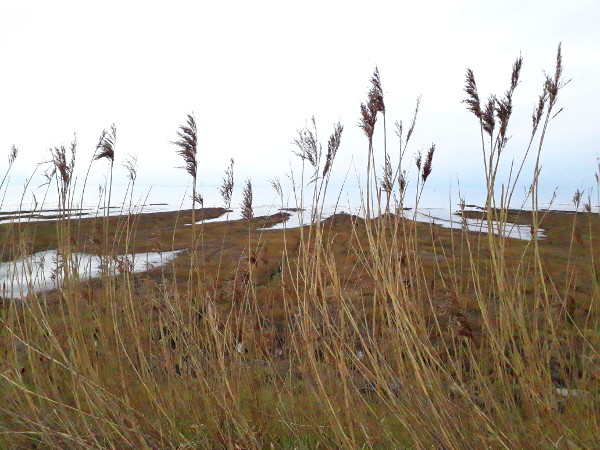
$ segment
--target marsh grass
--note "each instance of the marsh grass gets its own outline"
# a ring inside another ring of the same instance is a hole
[[[64,282],[54,291],[34,293],[18,300],[3,298],[0,313],[0,447],[13,448],[319,448],[592,448],[600,442],[598,423],[600,270],[598,263],[600,217],[584,208],[573,213],[550,213],[537,210],[537,191],[542,144],[562,86],[562,56],[559,49],[555,74],[547,78],[533,114],[531,147],[537,150],[531,191],[532,211],[510,209],[511,196],[524,164],[502,185],[497,169],[507,143],[512,96],[517,86],[522,60],[515,62],[506,94],[481,104],[473,72],[467,71],[466,105],[480,123],[488,196],[482,212],[462,210],[462,215],[501,224],[485,233],[444,229],[405,218],[404,203],[409,177],[402,161],[415,126],[419,104],[406,136],[397,121],[398,153],[394,156],[385,143],[382,179],[376,176],[373,144],[378,114],[386,113],[378,70],[371,78],[367,101],[360,110],[368,158],[363,217],[340,213],[323,218],[323,205],[335,157],[342,144],[342,124],[335,124],[324,152],[314,118],[294,142],[302,164],[300,177],[291,176],[298,201],[298,215],[310,210],[311,225],[295,229],[264,231],[265,227],[285,220],[283,214],[254,218],[250,180],[244,188],[244,220],[196,223],[197,218],[219,217],[229,209],[234,182],[232,160],[221,189],[226,209],[196,208],[197,138],[193,115],[180,129],[176,145],[194,182],[192,211],[131,215],[132,195],[124,215],[73,219],[66,213],[75,203],[73,174],[76,146],[55,149],[50,175],[61,197],[59,218],[54,222],[11,223],[0,226],[3,261],[51,247],[61,250]],[[68,269],[69,255],[77,251],[97,252],[111,258],[126,252],[187,249],[169,265],[133,275],[126,264],[112,264],[99,280],[83,282]],[[423,187],[435,166],[435,145],[416,157],[415,199],[418,204]],[[509,222],[546,228],[547,238],[521,241],[505,237]],[[133,190],[136,163],[130,161],[129,181]],[[282,183],[271,182],[284,205]],[[576,195],[578,210],[584,196]]]

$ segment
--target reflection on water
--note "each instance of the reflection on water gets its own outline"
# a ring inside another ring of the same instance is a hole
[[[2,291],[1,296],[7,298],[18,298],[26,295],[30,292],[38,292],[58,288],[60,284],[60,274],[64,263],[60,254],[55,249],[41,252],[13,261],[0,263],[0,284]],[[154,252],[120,255],[108,258],[82,253],[72,253],[71,266],[81,280],[86,280],[97,277],[103,273],[116,274],[124,272],[142,272],[157,267],[163,266],[173,260],[182,250],[159,253]]]

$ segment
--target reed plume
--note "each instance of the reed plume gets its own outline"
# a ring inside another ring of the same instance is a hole
[[[403,170],[399,175],[399,188],[401,200],[404,198],[404,195],[408,186],[408,182],[407,175],[405,170]],[[401,206],[403,203],[403,201],[401,201]]]
[[[71,177],[73,166],[73,159],[72,157],[71,162],[67,162],[67,152],[65,147],[62,145],[59,147],[55,147],[50,150],[52,157],[52,161],[53,167],[52,174],[58,173],[59,178],[63,185],[68,186],[71,181]]]
[[[414,131],[420,107],[421,100],[421,96],[420,95],[417,99],[416,105],[413,117],[411,124],[407,133],[405,146],[407,145]],[[401,128],[400,131],[401,133]]]
[[[306,127],[297,131],[298,137],[292,142],[298,147],[298,151],[292,152],[303,160],[308,161],[315,171],[317,172],[322,151],[322,147],[317,138],[316,121],[313,115],[311,120],[312,126],[312,130]]]
[[[10,166],[13,164],[16,159],[18,155],[19,151],[15,145],[13,143],[13,145],[9,153],[8,161]]]
[[[361,103],[360,107],[361,113],[361,117],[358,126],[362,129],[364,133],[371,142],[374,132],[376,121],[376,110],[373,109],[369,103]]]
[[[591,196],[588,192],[587,200],[583,205],[583,211],[587,213],[591,213],[592,211],[592,205]]]
[[[247,178],[245,187],[243,191],[242,210],[241,212],[244,219],[249,220],[254,217],[253,208],[253,197],[251,179]]]
[[[232,196],[234,185],[233,171],[234,165],[234,160],[235,159],[231,158],[229,167],[225,170],[225,176],[223,177],[222,184],[220,188],[220,193],[227,209],[230,208]]]
[[[486,103],[484,108],[481,113],[481,117],[483,126],[483,131],[491,137],[492,137],[494,131],[495,125],[495,117],[494,115],[495,111],[495,107],[497,99],[494,95],[491,95]]]
[[[19,151],[15,145],[13,144],[8,156],[8,167],[0,183],[0,189],[4,186],[4,182],[5,183],[11,169],[19,153]]]
[[[432,144],[430,148],[427,153],[423,167],[422,174],[421,173],[422,178],[422,182],[425,183],[432,171],[432,163],[433,157],[435,150],[435,144]]]
[[[499,122],[499,131],[498,135],[499,147],[499,152],[503,149],[507,143],[507,139],[506,135],[509,121],[512,114],[512,98],[515,90],[519,83],[519,78],[523,63],[522,57],[518,57],[512,67],[510,88],[505,93],[504,97],[500,100],[496,100],[495,111],[496,116]]]
[[[99,141],[96,147],[96,152],[94,156],[94,160],[99,160],[105,158],[109,160],[112,164],[114,161],[115,152],[114,149],[116,142],[116,127],[114,123],[111,126],[109,131],[103,130],[99,139]]]
[[[582,196],[583,198],[583,193],[580,189],[576,189],[576,190],[572,199],[572,201],[577,210],[579,207],[581,202]]]
[[[472,69],[468,68],[467,71],[465,85],[464,90],[467,94],[467,98],[462,102],[467,104],[467,109],[471,111],[481,122],[482,118],[481,104],[476,83],[474,75]]]
[[[538,103],[534,109],[532,116],[532,137],[536,134],[538,128],[546,106],[547,98],[548,93],[545,84],[542,94],[538,98]]]
[[[378,112],[385,113],[385,106],[378,68],[376,67],[373,75],[370,80],[371,86],[367,94],[367,103],[361,103],[361,117],[358,125],[363,131],[370,141],[372,141]]]
[[[562,50],[561,46],[563,45],[559,44],[556,59],[555,72],[553,76],[547,75],[545,85],[548,96],[548,109],[552,110],[556,103],[559,91],[570,82],[570,79],[565,81],[563,77]],[[560,113],[562,110],[561,108],[554,116]]]
[[[312,128],[306,127],[297,131],[299,136],[292,143],[298,148],[292,152],[304,161],[308,161],[312,168],[312,174],[308,184],[315,182],[312,201],[314,208],[312,209],[313,221],[322,208],[322,200],[324,200],[324,192],[326,192],[330,177],[331,169],[341,143],[341,138],[343,131],[343,127],[339,121],[334,124],[334,129],[328,140],[325,162],[322,165],[323,154],[322,143],[319,141],[316,120],[313,115],[311,120]],[[302,177],[304,178],[304,169]]]
[[[323,170],[323,178],[329,173],[338,150],[341,142],[341,136],[343,131],[343,127],[339,121],[334,125],[334,130],[330,137],[328,141],[328,149],[325,164]]]
[[[385,106],[381,84],[379,72],[377,66],[371,79],[371,89],[369,92],[369,103],[373,105],[377,112],[382,112],[380,113],[385,114]]]
[[[171,143],[180,148],[176,151],[183,159],[185,163],[184,169],[191,175],[195,183],[197,175],[197,129],[195,119],[193,114],[187,114],[187,123],[180,126],[180,131],[176,132],[179,138],[180,139]]]
[[[392,193],[393,187],[393,172],[391,164],[390,156],[385,154],[385,161],[383,167],[383,176],[380,184],[383,191],[389,199]]]
[[[278,179],[274,179],[270,180],[270,183],[272,187],[273,187],[280,199],[283,199],[283,191],[280,180],[277,178]]]
[[[115,154],[116,136],[116,127],[114,123],[111,126],[109,131],[103,130],[100,136],[93,159],[97,161],[101,159],[108,159],[110,166],[110,179],[108,185],[108,199],[106,209],[106,217],[110,216],[110,208],[112,189],[113,170]]]
[[[122,164],[122,165],[126,170],[127,174],[127,178],[129,179],[131,183],[134,183],[136,179],[137,175],[137,156],[129,156]]]
[[[72,176],[75,163],[75,159],[77,142],[75,137],[70,146],[70,159],[67,159],[67,151],[64,145],[57,147],[51,148],[50,151],[52,158],[52,167],[49,173],[46,174],[46,177],[49,181],[55,174],[58,176],[57,181],[58,186],[60,203],[59,208],[63,214],[66,214],[66,210],[68,207],[68,195],[72,180]]]

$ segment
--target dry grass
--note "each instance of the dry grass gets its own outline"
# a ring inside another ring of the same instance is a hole
[[[600,216],[591,212],[561,213],[511,210],[507,198],[495,206],[493,191],[520,65],[517,59],[506,96],[480,107],[473,72],[467,72],[467,105],[481,122],[485,168],[491,193],[483,211],[462,213],[503,224],[518,223],[546,229],[547,238],[521,241],[495,235],[445,229],[404,219],[401,214],[406,182],[401,162],[417,116],[403,144],[400,124],[397,169],[386,151],[384,201],[377,194],[374,205],[384,213],[364,219],[344,213],[322,218],[323,198],[342,135],[342,125],[336,124],[323,156],[315,125],[299,132],[297,153],[309,166],[309,206],[314,223],[300,229],[261,231],[263,227],[286,219],[283,214],[259,218],[247,213],[244,220],[183,226],[191,221],[219,216],[225,208],[70,220],[64,213],[56,222],[13,223],[0,226],[2,261],[54,247],[66,255],[82,251],[112,256],[131,251],[186,250],[172,264],[137,274],[116,265],[100,279],[84,282],[65,269],[61,289],[2,302],[0,318],[0,447],[13,448],[318,448],[422,448],[593,448],[600,442],[598,406],[600,378],[600,264]],[[371,81],[368,104],[361,107],[373,178],[372,143],[377,114],[385,112],[378,71]],[[561,83],[562,57],[559,51],[557,75],[546,80],[539,118],[533,121],[534,134],[547,128]],[[434,145],[419,166],[420,190],[433,170]],[[183,144],[196,132],[188,122],[189,133],[182,126],[178,148],[195,161],[195,152]],[[233,186],[233,163],[225,174],[223,198],[228,208]],[[58,186],[74,198],[65,177]],[[304,175],[296,189],[303,199]],[[251,192],[243,198],[252,207]],[[531,189],[537,190],[537,171]],[[365,210],[373,198],[368,192]],[[281,195],[281,184],[272,182]]]

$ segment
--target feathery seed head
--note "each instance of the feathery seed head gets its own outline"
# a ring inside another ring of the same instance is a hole
[[[571,81],[569,80],[565,81],[563,78],[563,74],[562,55],[561,44],[559,44],[557,52],[555,72],[553,76],[546,75],[545,87],[548,97],[548,111],[552,110],[557,100],[558,92]],[[559,114],[562,110],[561,108],[553,117]]]
[[[407,189],[408,183],[406,172],[404,169],[400,174],[399,178],[399,182],[400,192],[402,196]]]
[[[480,99],[478,93],[473,71],[469,68],[467,69],[465,85],[464,90],[468,97],[462,102],[467,104],[467,109],[473,113],[478,119],[482,120],[482,113],[480,103]]]
[[[435,144],[432,144],[426,156],[424,165],[423,166],[422,177],[422,181],[424,184],[432,171],[432,163],[433,157],[435,150]]]
[[[235,159],[231,158],[229,167],[226,169],[220,189],[220,193],[223,199],[225,205],[228,210],[230,208],[231,202],[234,185],[233,171],[234,165],[234,160]]]
[[[242,210],[242,217],[247,220],[254,218],[253,211],[253,205],[252,207],[253,199],[251,179],[246,179],[246,185],[243,191]]]
[[[548,97],[548,92],[546,88],[546,84],[544,84],[543,93],[539,96],[537,105],[534,109],[532,116],[532,134],[535,134],[538,128],[545,109],[546,104]]]
[[[124,168],[125,168],[127,172],[127,176],[132,183],[136,181],[135,180],[137,176],[137,156],[129,156],[122,164]]]
[[[114,123],[111,126],[109,131],[103,130],[99,139],[96,149],[96,153],[94,157],[95,162],[96,161],[103,158],[109,159],[112,164],[114,161],[114,149],[116,141],[116,127]]]
[[[583,194],[579,189],[577,189],[574,194],[572,201],[575,207],[578,208],[580,204]]]
[[[50,173],[47,178],[53,176],[57,171],[61,180],[63,187],[67,187],[72,180],[72,174],[75,163],[76,147],[77,143],[75,137],[70,146],[71,156],[70,161],[67,161],[67,151],[64,145],[50,149],[53,167]]]
[[[513,66],[511,77],[511,85],[509,91],[512,94],[516,88],[519,82],[520,72],[522,68],[523,63],[523,59],[520,55],[516,60]]]
[[[339,121],[334,125],[334,130],[329,139],[325,165],[323,171],[323,176],[326,176],[330,170],[340,145],[341,141],[341,136],[343,131],[343,127]]]
[[[368,95],[369,99],[369,104],[372,104],[375,111],[385,114],[385,107],[379,72],[377,66],[371,79],[371,88]]]
[[[406,144],[409,141],[414,131],[418,114],[422,97],[420,95],[417,99],[415,110],[412,122],[410,127],[407,133],[406,140]]]
[[[313,130],[306,127],[298,131],[298,138],[295,139],[293,143],[298,147],[298,151],[293,152],[302,159],[308,161],[316,171],[318,169],[320,154],[321,156],[321,147],[318,142],[316,130],[316,122],[314,116],[312,119]]]
[[[195,179],[197,175],[197,131],[195,119],[193,114],[187,114],[187,121],[186,125],[181,125],[180,129],[177,133],[179,141],[170,142],[178,147],[177,153],[184,159],[185,164],[184,169]]]
[[[371,104],[367,104],[361,103],[360,107],[361,111],[361,118],[359,121],[358,125],[363,131],[370,141],[371,141],[373,137],[376,120],[376,111],[370,108]]]
[[[270,180],[270,183],[272,187],[273,187],[280,198],[284,197],[283,196],[283,191],[280,180],[278,178],[274,180]]]
[[[563,70],[562,61],[562,57],[561,44],[559,44],[557,52],[556,61],[556,65],[555,70],[554,77],[547,76],[547,81],[546,81],[549,98],[550,102],[553,104],[558,94],[559,89],[564,86],[564,82],[562,80],[562,74]]]
[[[497,100],[495,107],[495,113],[499,123],[500,127],[499,131],[499,135],[502,139],[506,136],[506,132],[508,128],[509,119],[512,113],[512,102],[510,97],[507,96],[501,100]]]
[[[192,197],[193,202],[199,204],[201,208],[204,206],[204,201],[203,197],[200,193],[196,193],[196,195]]]
[[[367,94],[367,103],[361,103],[361,117],[358,124],[370,141],[372,141],[378,112],[385,114],[385,106],[378,68],[376,68],[370,81],[371,82],[371,86]]]
[[[518,57],[513,66],[511,76],[511,81],[509,89],[505,93],[504,98],[500,100],[496,100],[495,113],[499,123],[499,137],[500,147],[500,152],[507,142],[506,132],[507,134],[508,125],[512,112],[512,97],[517,86],[518,86],[520,73],[522,67],[523,61],[522,57]]]
[[[383,177],[381,181],[381,188],[387,195],[391,195],[393,188],[393,170],[391,165],[391,161],[389,153],[385,155],[385,160],[383,168]]]
[[[402,142],[403,126],[403,124],[401,120],[399,121],[395,121],[395,129],[396,127],[395,133],[400,140],[400,142]]]
[[[592,211],[592,204],[591,197],[588,192],[588,195],[587,202],[584,202],[583,206],[583,210],[588,213],[591,213]]]
[[[11,149],[9,153],[8,160],[9,166],[11,166],[17,158],[19,151],[15,145],[13,144]]]
[[[492,136],[495,126],[495,120],[494,115],[496,103],[496,96],[490,95],[484,109],[481,113],[482,126],[485,132],[490,136]]]

